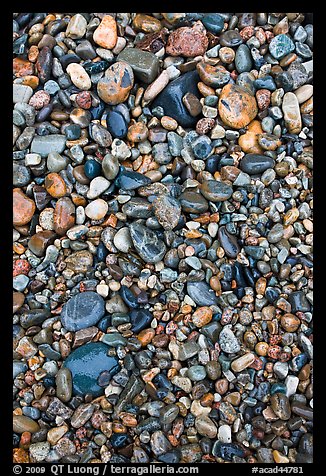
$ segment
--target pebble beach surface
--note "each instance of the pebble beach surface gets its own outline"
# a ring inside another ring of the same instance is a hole
[[[313,32],[311,13],[13,13],[13,462],[18,463],[266,463],[312,463],[313,391]]]

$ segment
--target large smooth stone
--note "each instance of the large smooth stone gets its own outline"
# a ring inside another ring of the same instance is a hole
[[[71,371],[73,380],[73,394],[82,396],[86,394],[91,394],[95,397],[102,395],[104,392],[104,388],[98,385],[97,380],[100,375],[103,371],[109,372],[112,378],[120,369],[120,366],[116,357],[106,355],[110,347],[100,342],[95,343],[88,343],[79,347],[70,354],[64,363],[64,367],[68,368]]]
[[[200,306],[208,306],[217,304],[217,297],[213,289],[209,287],[207,283],[203,281],[199,282],[187,282],[187,293],[196,304]]]
[[[46,158],[50,152],[55,153],[53,152],[61,153],[64,151],[66,144],[66,136],[58,134],[51,134],[53,135],[39,136],[35,136],[31,144],[31,153],[40,154],[42,158]]]
[[[98,294],[92,291],[87,291],[72,297],[63,307],[61,318],[62,323],[65,328],[70,331],[75,331],[95,325],[104,315],[105,313],[104,299]]]
[[[154,81],[158,74],[159,70],[159,59],[153,53],[146,51],[141,50],[137,48],[125,48],[118,56],[118,61],[124,61],[130,65],[133,70],[136,77],[140,80],[147,84],[149,84]]]
[[[231,84],[227,84],[223,88],[219,98],[218,108],[219,114],[224,124],[235,129],[240,129],[248,125],[256,116],[258,112],[257,103],[255,97],[250,95],[245,89],[237,85]]]
[[[254,154],[246,154],[242,159],[239,166],[242,171],[250,175],[261,174],[266,170],[274,167],[274,160],[270,157],[264,155]]]
[[[200,81],[197,71],[190,71],[182,75],[178,78],[170,82],[153,102],[152,105],[152,109],[158,106],[163,107],[165,115],[172,117],[183,127],[190,127],[195,125],[198,119],[191,116],[182,101],[183,96],[187,93],[191,93],[200,99],[200,95],[196,84]]]
[[[130,232],[131,238],[136,249],[141,258],[147,263],[155,263],[162,260],[166,252],[166,247],[163,241],[158,238],[155,232],[137,222],[135,222],[130,225]]]

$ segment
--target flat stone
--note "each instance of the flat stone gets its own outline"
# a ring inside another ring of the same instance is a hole
[[[136,334],[140,332],[142,330],[150,326],[151,323],[154,317],[153,316],[151,312],[145,309],[136,309],[138,310],[133,310],[130,314],[130,321],[132,324],[132,331]]]
[[[61,321],[66,330],[75,331],[95,325],[104,315],[105,313],[104,301],[102,297],[93,291],[85,291],[87,292],[80,293],[72,297],[63,307],[61,314]]]
[[[89,90],[91,87],[91,80],[88,74],[83,67],[83,66],[77,63],[71,63],[67,66],[66,70],[70,77],[73,84],[79,89],[83,91]]]
[[[66,30],[66,36],[71,38],[75,40],[76,39],[80,39],[85,35],[87,26],[87,22],[85,18],[82,14],[78,13],[71,17]]]
[[[231,235],[227,230],[225,226],[221,226],[218,230],[218,238],[220,242],[221,247],[224,249],[226,255],[230,258],[236,258],[240,251],[240,247],[238,243],[237,239],[235,235]]]
[[[67,257],[65,261],[68,269],[72,270],[76,273],[81,273],[85,274],[93,264],[93,255],[87,250],[83,250],[73,253]]]
[[[53,217],[54,231],[61,236],[65,234],[68,230],[70,228],[75,225],[75,207],[73,203],[69,197],[61,197],[57,202],[55,206],[54,215]]]
[[[97,199],[88,204],[86,208],[85,209],[85,215],[93,220],[99,220],[103,218],[105,218],[104,217],[108,211],[108,206],[107,202],[102,199]]]
[[[146,84],[152,83],[158,75],[159,71],[159,61],[156,55],[150,52],[142,50],[138,48],[125,48],[118,56],[118,61],[124,61],[128,63],[131,67],[135,75],[138,79],[142,81]]]
[[[71,426],[74,428],[79,428],[83,426],[90,419],[93,414],[95,409],[95,405],[90,403],[85,403],[87,404],[81,404],[75,411],[71,418]]]
[[[46,158],[50,152],[56,152],[60,154],[64,151],[66,144],[66,135],[52,134],[45,136],[35,136],[31,144],[31,153],[35,153],[40,154],[42,158]]]
[[[104,48],[109,50],[114,48],[117,42],[117,24],[115,19],[110,15],[106,15],[102,18],[101,22],[94,32],[93,35],[93,39],[95,43]]]
[[[117,357],[107,356],[108,346],[100,342],[84,344],[73,351],[64,362],[64,367],[67,367],[71,371],[73,380],[73,394],[82,396],[86,394],[91,394],[95,397],[104,394],[104,389],[99,386],[97,382],[99,375],[104,371],[110,372],[112,378],[120,369]]]
[[[116,186],[123,189],[127,191],[137,189],[137,188],[151,183],[150,179],[144,175],[127,169],[121,169],[115,181]]]
[[[25,225],[30,222],[35,212],[35,205],[34,201],[25,195],[21,189],[17,188],[13,188],[13,222],[14,226],[21,226]]]
[[[200,435],[204,437],[212,439],[217,437],[217,428],[212,419],[211,419],[207,416],[203,415],[196,418],[195,423],[195,427]]]
[[[226,70],[224,66],[220,65],[214,66],[204,62],[199,62],[196,67],[199,74],[201,80],[207,85],[215,89],[222,87],[228,83],[230,79],[230,73]]]
[[[19,103],[28,103],[33,94],[33,89],[29,86],[28,85],[16,84],[14,82],[13,87],[13,102],[14,104]]]
[[[199,193],[194,192],[190,191],[184,191],[179,197],[179,201],[183,210],[189,213],[196,213],[198,214],[206,212],[208,209],[208,203],[206,199]]]
[[[173,56],[178,56],[193,57],[203,55],[207,49],[208,45],[208,39],[206,35],[205,30],[200,22],[193,24],[193,27],[182,27],[175,30],[170,33],[166,47],[166,54]]]
[[[202,306],[208,306],[217,304],[217,297],[215,293],[212,288],[210,288],[208,284],[203,281],[198,282],[187,282],[187,294],[195,301],[197,305]]]
[[[13,418],[13,431],[16,433],[21,434],[25,432],[35,433],[39,431],[41,429],[40,428],[37,422],[26,416],[22,415],[14,415]]]
[[[271,157],[263,155],[255,154],[247,154],[241,159],[239,167],[242,171],[251,175],[261,174],[266,170],[274,167],[275,162]]]

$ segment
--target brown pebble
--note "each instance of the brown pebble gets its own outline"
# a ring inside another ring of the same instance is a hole
[[[46,176],[44,184],[46,190],[52,197],[56,198],[60,198],[64,196],[67,192],[67,188],[65,183],[64,181],[60,175],[56,173],[50,173]]]
[[[13,222],[14,226],[20,226],[25,225],[30,222],[35,212],[35,205],[34,201],[26,196],[18,187],[13,190]]]

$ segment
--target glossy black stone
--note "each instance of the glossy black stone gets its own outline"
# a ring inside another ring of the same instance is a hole
[[[132,324],[132,330],[134,333],[138,333],[142,330],[150,326],[151,321],[152,323],[153,317],[152,313],[145,309],[140,309],[138,310],[133,310],[130,314],[130,321]]]
[[[106,119],[107,127],[109,131],[114,138],[123,138],[127,135],[128,129],[126,122],[123,116],[118,112],[114,111],[110,111],[108,114]]]
[[[199,98],[200,94],[197,87],[197,84],[200,80],[197,71],[190,71],[182,75],[178,78],[170,82],[153,102],[152,107],[153,108],[160,106],[164,109],[164,113],[178,121],[179,124],[184,127],[190,127],[195,125],[198,120],[198,117],[195,118],[190,115],[182,101],[183,96],[188,92],[193,94]]]

